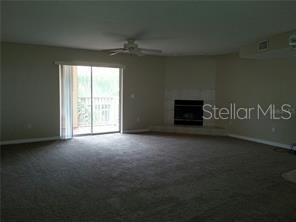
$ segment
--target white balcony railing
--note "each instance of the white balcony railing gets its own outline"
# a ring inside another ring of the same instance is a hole
[[[93,107],[93,109],[91,112],[91,97],[78,97],[78,105],[77,109],[78,113],[77,117],[78,121],[78,125],[79,127],[83,127],[90,126],[91,124],[91,114],[93,111],[93,126],[109,126],[118,124],[119,114],[119,98],[117,97],[93,97],[92,103]]]

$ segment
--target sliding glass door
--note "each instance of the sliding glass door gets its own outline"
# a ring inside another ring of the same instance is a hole
[[[120,131],[120,69],[118,68],[84,66],[73,66],[73,90],[72,95],[73,119],[73,134],[76,135],[91,134],[115,132]]]

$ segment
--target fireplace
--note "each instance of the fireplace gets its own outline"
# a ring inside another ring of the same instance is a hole
[[[204,102],[201,100],[175,100],[174,111],[174,124],[177,125],[189,125],[202,126],[203,124],[203,106]]]

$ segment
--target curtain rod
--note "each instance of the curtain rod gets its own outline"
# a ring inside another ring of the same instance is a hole
[[[80,61],[54,61],[54,64],[59,65],[66,65],[87,66],[105,67],[116,68],[125,68],[125,66],[121,64],[107,63],[96,62]]]

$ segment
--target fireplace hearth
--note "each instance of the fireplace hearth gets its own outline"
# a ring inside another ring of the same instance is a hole
[[[201,100],[175,100],[174,111],[174,124],[177,125],[188,125],[203,126],[203,106],[204,102]]]

